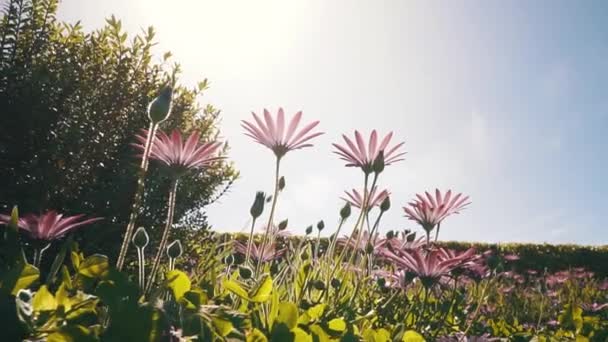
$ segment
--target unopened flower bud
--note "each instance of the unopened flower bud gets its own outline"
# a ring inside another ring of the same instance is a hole
[[[389,196],[386,196],[381,203],[380,208],[381,211],[384,212],[390,209],[390,205],[391,205]]]
[[[162,88],[158,96],[149,104],[148,111],[148,116],[152,123],[158,124],[166,120],[169,116],[171,111],[173,91],[172,86],[168,85]]]
[[[281,231],[285,230],[287,228],[288,224],[288,219],[284,219],[286,220],[281,221],[278,226],[278,230]]]
[[[406,240],[408,242],[412,242],[414,241],[416,237],[416,233],[414,231],[414,233],[407,235]]]
[[[325,289],[325,285],[323,281],[319,280],[317,280],[313,282],[313,284],[314,288],[318,290],[323,290]]]
[[[382,288],[386,286],[386,279],[382,277],[378,277],[380,278],[377,278],[377,285]]]
[[[241,264],[238,269],[240,277],[246,280],[251,278],[253,274],[253,273],[252,269],[246,266],[242,266]]]
[[[283,176],[281,176],[279,180],[278,186],[280,191],[282,191],[285,187],[286,183],[285,185],[285,177]]]
[[[233,255],[231,254],[227,256],[224,259],[224,263],[228,265],[231,265],[235,263],[235,259]]]
[[[412,281],[416,278],[416,274],[412,272],[406,271],[404,275],[404,279],[406,283],[408,283]]]
[[[265,196],[264,192],[257,191],[255,197],[254,202],[250,210],[250,213],[253,218],[253,219],[257,219],[263,213],[264,207]]]
[[[308,226],[305,231],[306,235],[310,235],[312,233],[313,229],[312,225],[310,226]]]
[[[340,215],[343,220],[347,219],[351,214],[351,204],[348,202],[346,202],[344,206],[340,211]]]
[[[385,166],[384,153],[383,151],[379,151],[376,157],[373,162],[372,166],[373,172],[377,174],[381,173],[384,169]]]
[[[167,254],[169,258],[175,259],[181,256],[183,251],[181,243],[179,240],[176,240],[167,246]]]
[[[366,246],[366,249],[365,250],[367,254],[372,254],[374,250],[374,246],[370,243],[368,242]]]
[[[316,226],[319,231],[322,231],[324,229],[325,225],[323,220],[320,220],[317,224],[317,226]]]
[[[393,230],[391,230],[386,233],[386,238],[389,239],[389,240],[394,238],[395,234]]]
[[[333,278],[330,283],[331,285],[334,289],[338,289],[341,285],[341,283],[339,279]]]
[[[135,246],[137,248],[145,248],[149,242],[149,237],[144,227],[139,227],[135,232],[133,235],[132,242]]]

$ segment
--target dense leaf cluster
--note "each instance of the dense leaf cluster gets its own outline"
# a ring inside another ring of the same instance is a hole
[[[84,249],[92,253],[102,251],[113,255],[127,220],[136,183],[138,159],[132,145],[135,133],[149,126],[145,108],[165,82],[178,81],[179,65],[170,63],[170,53],[157,62],[152,53],[155,33],[151,27],[130,38],[122,29],[121,22],[113,17],[108,19],[105,26],[93,32],[85,32],[80,25],[59,22],[55,17],[59,0],[12,0],[7,2],[4,14],[0,21],[0,152],[0,176],[2,183],[0,194],[0,213],[7,213],[14,204],[24,213],[54,209],[67,214],[88,213],[103,217],[105,221],[96,225],[93,233],[88,229],[81,232],[80,240]],[[229,162],[221,162],[206,172],[190,174],[180,180],[180,198],[175,209],[176,218],[180,223],[205,227],[206,221],[202,208],[218,197],[238,175]],[[202,142],[218,136],[219,111],[210,105],[200,107],[197,100],[208,85],[206,79],[193,89],[177,86],[171,118],[160,125],[163,130],[178,128],[184,133],[200,130]],[[140,225],[152,228],[163,224],[169,180],[152,165],[148,178]],[[154,236],[161,229],[148,229]]]

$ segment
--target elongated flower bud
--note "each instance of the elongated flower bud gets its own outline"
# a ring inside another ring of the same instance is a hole
[[[249,279],[252,277],[253,273],[252,269],[246,266],[241,265],[238,269],[240,277],[245,280]]]
[[[374,246],[370,243],[368,242],[366,246],[365,250],[367,254],[372,254],[374,250]]]
[[[265,196],[264,192],[257,191],[254,201],[254,202],[250,210],[250,213],[253,218],[253,219],[257,219],[263,212],[264,208]]]
[[[181,243],[179,240],[174,240],[167,248],[167,254],[169,258],[175,259],[181,256],[181,255],[183,251]]]
[[[161,89],[159,94],[150,104],[148,108],[148,116],[152,123],[156,124],[160,123],[164,121],[169,117],[172,105],[173,90],[171,86],[167,85]]]
[[[373,162],[372,166],[373,172],[377,174],[381,173],[384,169],[385,165],[384,155],[384,151],[379,151],[376,157]]]
[[[324,229],[325,225],[323,220],[322,220],[318,222],[316,227],[317,227],[318,230],[321,231]]]
[[[415,240],[416,236],[416,232],[412,233],[408,235],[407,234],[406,240],[407,242],[411,242]]]
[[[282,231],[286,229],[288,225],[288,219],[284,219],[286,220],[281,221],[278,226],[279,231]]]
[[[282,191],[285,187],[286,183],[285,182],[285,177],[283,176],[281,176],[279,180],[279,190]]]
[[[149,242],[149,236],[144,227],[139,227],[134,234],[132,239],[132,243],[138,248],[145,248]]]
[[[310,235],[312,233],[313,229],[312,225],[310,226],[308,226],[305,231],[306,233],[306,235]]]
[[[343,220],[347,219],[351,214],[351,206],[349,202],[346,202],[344,206],[340,211],[340,215]]]
[[[388,210],[389,210],[391,205],[389,196],[386,196],[382,202],[381,201],[380,209],[383,213],[384,212]]]

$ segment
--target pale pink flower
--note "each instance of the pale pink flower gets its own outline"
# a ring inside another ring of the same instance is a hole
[[[390,192],[387,190],[377,191],[377,186],[371,189],[368,195],[368,199],[367,203],[366,208],[370,209],[376,206],[380,206],[384,199],[390,195]],[[342,197],[342,199],[348,202],[353,206],[357,208],[362,208],[363,204],[363,194],[359,193],[357,190],[353,189],[352,192],[344,191],[349,198]]]
[[[152,144],[150,158],[159,161],[173,170],[179,172],[183,172],[191,169],[208,167],[212,162],[222,159],[222,157],[216,156],[222,143],[214,141],[203,143],[199,142],[200,134],[198,131],[193,132],[184,142],[181,134],[178,130],[174,130],[170,136],[159,130]],[[135,135],[140,144],[132,144],[138,149],[143,151],[148,131],[144,129],[144,135]]]
[[[434,197],[425,191],[426,197],[420,194],[416,194],[417,199],[409,203],[409,207],[403,207],[407,217],[411,220],[413,220],[420,224],[427,232],[431,231],[437,224],[441,222],[447,217],[452,214],[457,214],[472,202],[468,202],[469,196],[464,196],[460,193],[452,197],[452,191],[448,190],[444,197],[437,188]]]
[[[70,231],[82,226],[101,220],[103,218],[92,218],[84,220],[80,220],[86,216],[82,214],[73,216],[65,217],[55,211],[49,211],[41,215],[30,214],[26,215],[18,220],[17,226],[26,231],[32,238],[37,239],[50,241],[61,237]],[[0,215],[0,224],[8,224],[11,220],[10,216],[4,215]]]
[[[453,258],[446,258],[447,253],[440,248],[427,251],[422,250],[424,249],[419,249],[401,253],[398,255],[388,250],[383,251],[384,257],[393,261],[397,267],[403,268],[419,277],[424,286],[431,286],[438,282],[441,277],[448,276],[452,270],[462,265],[465,259],[461,256]]]
[[[375,233],[374,236],[370,237],[370,233],[364,230],[357,246],[356,239],[345,236],[337,239],[337,244],[343,247],[347,246],[350,248],[365,251],[368,243],[372,246],[374,254],[378,253],[386,244],[387,240],[379,237],[379,233]]]
[[[335,153],[343,160],[347,162],[346,167],[360,167],[366,173],[372,173],[372,164],[382,150],[384,157],[384,165],[388,165],[402,160],[406,152],[398,152],[399,148],[404,144],[403,142],[391,147],[388,146],[393,135],[392,131],[386,135],[378,146],[378,135],[375,129],[371,133],[367,147],[360,133],[355,130],[355,143],[345,135],[341,135],[346,143],[346,147],[338,144],[332,144],[336,149]]]
[[[251,258],[257,261],[260,261],[264,263],[278,259],[283,256],[287,250],[286,248],[279,249],[278,250],[274,244],[265,244],[263,248],[262,248],[254,243],[252,243],[250,247],[250,253]],[[247,251],[247,244],[242,243],[238,241],[234,241],[234,247],[237,252],[241,254],[246,255]]]
[[[242,120],[242,127],[247,131],[245,134],[261,144],[272,150],[278,158],[282,157],[289,151],[312,146],[308,141],[315,137],[325,134],[321,132],[311,133],[311,130],[319,124],[319,121],[315,121],[308,124],[298,131],[297,131],[302,115],[301,111],[297,112],[290,121],[287,127],[285,127],[285,117],[283,108],[279,108],[276,120],[271,116],[268,110],[264,109],[264,122],[256,114],[252,112],[255,123]]]

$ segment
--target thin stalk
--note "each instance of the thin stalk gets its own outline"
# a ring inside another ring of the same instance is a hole
[[[158,126],[156,123],[151,123],[146,141],[138,175],[137,186],[131,210],[129,221],[127,225],[125,234],[122,242],[120,251],[116,266],[119,271],[123,268],[128,248],[134,232],[136,221],[138,217],[140,207],[142,203],[145,186],[145,177],[147,172],[149,161],[149,157],[152,145]]]
[[[420,316],[416,323],[417,330],[420,330],[421,327],[419,327],[420,322],[423,320],[426,313],[428,302],[429,289],[425,286],[423,286],[424,288],[424,298],[423,305]]]
[[[435,237],[435,242],[437,242],[440,229],[441,222],[440,221],[437,225],[437,227]]]
[[[320,236],[321,232],[322,231],[318,230],[317,242],[315,248],[315,253],[314,251],[315,258],[313,259],[318,260],[319,258],[319,254]]]
[[[481,293],[478,304],[474,313],[463,334],[463,336],[466,336],[471,327],[475,320],[479,312],[479,311],[484,297],[490,281],[489,279],[484,285],[484,286]]]
[[[176,258],[170,258],[169,261],[169,270],[174,270],[175,268],[175,264]]]
[[[359,215],[354,227],[353,231],[350,236],[339,255],[337,262],[330,275],[328,279],[332,278],[337,270],[340,266],[344,258],[349,245],[353,238],[353,234],[357,234],[358,240],[360,236],[360,232],[357,231],[358,228],[365,216],[367,197],[368,195],[367,188],[369,176],[366,172],[364,182],[364,193],[362,207]],[[352,261],[352,257],[357,253],[356,247],[348,263],[350,264]],[[329,295],[329,289],[326,293],[326,300]],[[374,184],[375,182],[377,177],[374,177]]]
[[[40,266],[42,258],[44,251],[45,251],[50,247],[50,243],[49,242],[46,246],[42,247],[37,247],[34,249],[33,264],[36,268],[40,268]]]
[[[333,239],[330,240],[328,249],[327,254],[326,252],[328,261],[332,259],[334,255],[333,255],[335,248],[336,243],[338,238],[339,238],[339,234],[343,225],[346,220],[341,218],[337,229]]]
[[[137,250],[138,258],[138,283],[141,290],[143,291],[145,287],[145,265],[144,248],[139,248],[138,246]]]
[[[281,158],[277,157],[276,161],[275,176],[275,186],[272,205],[265,233],[262,242],[261,246],[261,250],[264,251],[265,246],[269,236],[277,203],[279,190],[279,178],[280,162]],[[258,273],[262,262],[260,257],[257,263],[256,270],[256,274]]]
[[[155,277],[159,267],[162,256],[165,251],[169,236],[170,229],[172,225],[173,221],[176,198],[177,187],[179,179],[175,178],[172,183],[169,194],[168,203],[168,208],[166,224],[163,233],[154,261],[148,281],[146,285],[145,293],[149,293],[151,289],[154,282]]]
[[[458,277],[457,277],[455,278],[454,279],[454,287],[451,298],[450,303],[449,309],[445,311],[440,322],[440,326],[436,328],[434,333],[433,335],[433,339],[435,339],[440,332],[443,327],[445,327],[446,319],[449,313],[453,311],[453,309],[455,302],[457,293],[458,281]],[[443,293],[442,296],[443,298]]]
[[[364,193],[362,206],[361,210],[362,216],[361,214],[362,219],[359,224],[361,225],[365,223],[365,219],[369,213],[368,209],[369,193],[367,186],[368,176],[366,175],[364,187]],[[363,226],[358,231],[356,243],[355,244],[355,248],[350,256],[348,264],[352,264],[354,267],[353,260],[357,253],[358,247],[360,245],[363,234]],[[370,190],[374,188],[377,182],[378,174],[374,174],[374,176]]]
[[[544,296],[541,296],[540,309],[539,315],[537,323],[536,330],[537,332],[540,328],[540,326],[543,314],[544,304]]]
[[[251,247],[254,242],[253,240],[253,236],[256,219],[257,218],[253,218],[251,226],[249,238],[247,246],[245,263],[246,266],[249,262],[251,250]]]

